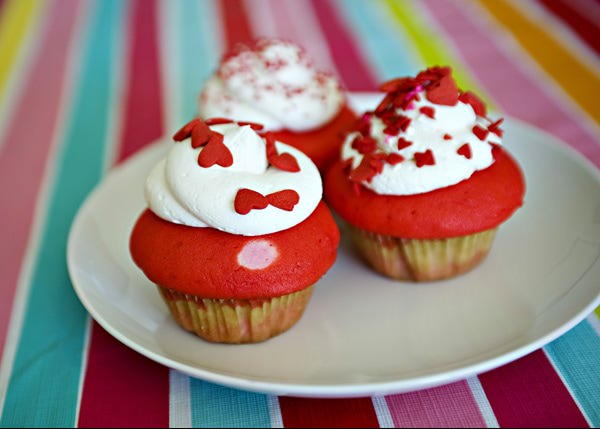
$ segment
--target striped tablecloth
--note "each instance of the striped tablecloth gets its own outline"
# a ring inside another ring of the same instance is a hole
[[[222,53],[238,42],[261,36],[285,37],[304,46],[320,66],[338,74],[349,91],[374,91],[382,80],[412,74],[429,65],[452,65],[460,87],[474,90],[498,111],[541,127],[573,147],[600,167],[600,0],[206,0],[202,1],[152,0],[0,0],[0,425],[4,427],[132,427],[136,426],[251,427],[371,426],[392,427],[598,427],[600,423],[600,309],[592,313],[576,327],[542,349],[490,372],[440,387],[405,394],[348,399],[312,399],[274,396],[235,390],[188,377],[152,361],[122,345],[91,320],[75,294],[66,269],[66,243],[71,223],[83,200],[112,167],[157,138],[171,133],[195,113],[198,89],[217,64]]]

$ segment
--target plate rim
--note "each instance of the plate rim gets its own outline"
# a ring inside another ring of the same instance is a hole
[[[501,366],[520,358],[542,347],[563,335],[585,319],[600,303],[600,291],[592,301],[559,327],[534,341],[529,342],[497,356],[464,366],[430,374],[396,380],[368,382],[351,382],[344,384],[287,383],[283,382],[259,380],[249,377],[243,377],[192,366],[156,353],[133,340],[112,326],[90,301],[80,285],[80,280],[74,267],[76,239],[89,207],[101,193],[102,189],[115,173],[124,169],[153,150],[158,150],[157,146],[166,140],[164,136],[150,144],[120,164],[109,170],[83,201],[71,225],[68,237],[66,253],[68,273],[73,287],[79,299],[92,318],[112,336],[130,348],[154,361],[193,377],[228,387],[266,394],[289,396],[332,398],[372,396],[407,392],[442,385],[464,379]],[[600,170],[582,154],[561,140],[544,130],[524,121],[504,115],[505,119],[516,126],[545,137],[546,142],[559,150],[562,156],[567,156],[593,176],[600,188]],[[365,93],[350,94],[359,97],[374,97],[377,93]]]

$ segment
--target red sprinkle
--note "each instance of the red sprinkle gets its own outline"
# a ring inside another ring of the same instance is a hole
[[[298,163],[295,157],[289,153],[278,154],[275,143],[276,142],[275,138],[273,134],[269,132],[265,133],[266,147],[266,153],[268,162],[274,167],[284,171],[293,172],[299,172],[300,168]]]
[[[227,147],[223,142],[223,135],[213,132],[207,144],[200,152],[198,158],[198,163],[201,167],[208,168],[216,164],[217,164],[223,167],[230,167],[233,163],[233,158],[231,153]]]
[[[428,106],[424,106],[420,108],[419,111],[425,115],[433,119],[435,116],[435,109],[432,107]]]
[[[179,142],[184,140],[190,137],[191,134],[196,125],[197,125],[203,122],[199,119],[197,118],[192,120],[186,124],[173,135],[173,140]]]
[[[195,149],[205,145],[208,143],[213,133],[210,129],[207,124],[201,121],[195,125],[191,132],[191,146]]]
[[[233,120],[225,118],[215,117],[217,118],[213,118],[207,119],[204,121],[207,125],[212,126],[212,125],[229,124],[234,122]]]
[[[391,153],[387,155],[386,162],[391,165],[395,165],[405,160],[405,159],[402,155],[395,153]]]
[[[293,190],[288,189],[280,191],[267,195],[267,199],[270,204],[280,209],[288,211],[292,211],[294,207],[299,201],[300,198],[298,193]]]
[[[412,145],[413,143],[401,137],[398,140],[398,150],[401,150]]]
[[[444,134],[443,139],[446,140],[451,140],[452,138],[453,137],[449,134]]]
[[[458,89],[455,82],[449,74],[447,74],[439,79],[438,81],[431,84],[426,88],[426,96],[429,101],[435,104],[454,106],[458,101]]]
[[[470,104],[477,116],[486,117],[486,106],[484,102],[471,91],[467,91],[459,95],[459,100],[464,103]]]
[[[500,119],[495,122],[494,122],[487,127],[487,129],[491,132],[495,134],[499,137],[503,137],[503,130],[499,128],[500,124],[505,120],[501,117]]]
[[[376,149],[377,145],[377,141],[373,138],[369,136],[365,137],[361,135],[357,135],[352,142],[351,147],[357,151],[362,154],[372,153]]]
[[[457,152],[458,154],[463,156],[468,159],[471,159],[472,157],[472,152],[469,144],[467,143],[466,143],[462,145],[462,146],[458,148]]]
[[[483,128],[478,125],[475,125],[472,130],[473,134],[475,135],[480,139],[478,140],[484,141],[487,136],[489,132],[488,130]]]
[[[234,201],[234,207],[236,212],[240,214],[244,215],[248,213],[253,209],[262,209],[266,208],[269,204],[268,199],[261,194],[255,191],[245,188],[241,188],[236,194]]]
[[[246,125],[250,126],[252,130],[259,131],[261,130],[265,127],[261,124],[260,124],[252,122],[238,122],[237,124],[240,126],[246,126]]]
[[[385,162],[386,155],[382,154],[366,154],[363,158],[360,164],[351,172],[349,177],[351,181],[359,183],[365,181],[370,182],[374,176],[380,173],[383,169]]]
[[[435,160],[432,152],[430,148],[424,152],[415,152],[414,157],[417,167],[422,167],[426,165],[435,165]]]

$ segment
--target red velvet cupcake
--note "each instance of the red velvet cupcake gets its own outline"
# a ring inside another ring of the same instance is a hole
[[[488,119],[484,103],[472,93],[459,91],[448,67],[434,67],[421,72],[417,76],[395,79],[382,85],[381,89],[387,93],[375,110],[366,112],[354,130],[345,139],[340,160],[328,172],[325,183],[325,195],[329,204],[349,225],[353,241],[367,262],[377,271],[390,277],[402,280],[425,281],[449,278],[470,270],[485,258],[491,247],[496,231],[524,203],[525,183],[520,167],[501,144],[501,120]]]
[[[336,258],[339,232],[328,208],[321,202],[322,188],[320,175],[313,163],[300,151],[276,141],[270,133],[263,137],[255,132],[260,126],[221,120],[204,122],[198,119],[189,123],[174,136],[176,142],[166,157],[153,169],[146,182],[146,196],[148,207],[137,220],[130,237],[130,252],[135,263],[158,288],[176,323],[207,341],[229,343],[246,343],[263,341],[291,328],[301,317],[317,282],[333,264]]]
[[[354,124],[356,116],[349,107],[342,86],[332,75],[316,69],[306,52],[300,47],[292,43],[276,39],[260,39],[251,45],[237,45],[235,49],[224,56],[215,74],[206,81],[199,97],[199,113],[201,117],[226,117],[241,121],[250,121],[264,124],[265,130],[273,132],[276,139],[299,149],[308,155],[322,174],[338,157],[343,134]]]

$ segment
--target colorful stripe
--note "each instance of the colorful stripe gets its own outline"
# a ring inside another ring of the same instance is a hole
[[[69,280],[65,262],[67,236],[74,216],[81,203],[101,177],[106,141],[107,120],[114,86],[113,57],[121,38],[118,24],[122,2],[97,2],[88,26],[89,30],[80,51],[83,55],[80,72],[75,82],[72,107],[61,153],[56,161],[56,176],[52,182],[44,229],[42,233],[31,281],[28,300],[16,355],[2,415],[0,426],[36,427],[43,421],[50,426],[74,426],[79,394],[80,376],[86,331],[87,314],[76,296]]]
[[[47,162],[58,127],[60,111],[56,105],[61,105],[65,87],[68,47],[73,34],[78,7],[67,7],[63,4],[55,2],[47,12],[47,22],[40,36],[39,50],[36,54],[35,59],[27,73],[27,84],[14,109],[14,118],[8,125],[0,145],[1,150],[0,163],[0,201],[2,201],[2,221],[0,225],[0,237],[12,237],[0,241],[0,258],[3,262],[2,276],[4,285],[0,290],[0,356],[4,349],[13,302],[28,241],[31,233],[35,210]],[[15,193],[15,181],[19,182],[19,193]]]
[[[562,427],[566,428],[575,427],[589,427],[587,422],[563,383],[542,351],[539,350],[514,362],[479,376],[480,381],[501,427]]]
[[[600,76],[585,64],[578,60],[573,51],[555,39],[551,33],[547,32],[538,24],[523,13],[524,8],[517,8],[516,4],[502,0],[487,2],[478,0],[479,4],[504,26],[510,28],[512,35],[528,53],[546,72],[559,85],[565,90],[567,94],[596,120],[600,122],[600,105],[597,101],[597,92],[589,89],[600,88]],[[560,57],[559,63],[555,60]]]
[[[253,428],[270,427],[271,418],[269,408],[269,399],[266,395],[242,391],[221,386],[195,379],[190,379],[191,390],[192,420],[193,427],[202,428],[232,428],[236,427]]]
[[[545,351],[559,371],[580,406],[587,417],[592,427],[600,427],[600,397],[598,393],[600,382],[599,362],[600,358],[600,332],[595,331],[588,321],[584,321],[561,337],[545,347]]]
[[[372,402],[370,398],[328,399],[296,398],[292,397],[280,397],[279,399],[284,426],[288,428],[333,427],[343,427],[347,428],[362,427],[378,427],[378,420]]]
[[[515,53],[510,49],[504,47],[497,42],[503,39],[495,27],[488,26],[482,28],[477,15],[463,3],[425,1],[421,2],[436,19],[473,72],[494,96],[495,102],[509,115],[522,119],[540,127],[569,143],[594,163],[600,167],[600,147],[596,138],[582,122],[582,118],[577,116],[566,103],[561,103],[548,94],[547,88],[541,80],[536,80],[523,68],[516,65],[521,61],[520,57],[510,57]]]
[[[341,79],[348,90],[353,91],[372,91],[377,89],[377,80],[364,58],[357,49],[351,38],[350,32],[329,1],[312,0],[311,4],[314,9],[329,48],[331,55]]]
[[[439,387],[397,395],[386,396],[386,400],[394,423],[396,427],[414,428],[425,427],[484,427],[485,423],[467,382],[462,381]]]
[[[371,398],[373,404],[374,410],[376,414],[378,422],[380,428],[394,428],[395,426],[393,419],[391,415],[390,410],[386,401],[385,396],[374,396]]]
[[[480,379],[476,376],[468,378],[467,381],[471,390],[474,399],[477,403],[480,412],[485,422],[485,426],[489,428],[498,428],[499,426],[498,422],[495,416],[488,399],[479,380]]]
[[[8,0],[1,10],[0,21],[0,106],[2,103],[8,80],[14,65],[17,61],[17,57],[21,54],[21,48],[30,28],[35,26],[40,14],[42,4],[37,0]]]
[[[226,51],[231,51],[239,43],[250,43],[254,36],[251,30],[249,21],[245,11],[245,5],[243,0],[220,0],[219,4],[221,8],[225,30],[225,36],[224,46]]]
[[[563,0],[539,0],[541,4],[560,19],[564,21],[570,28],[594,50],[597,55],[600,55],[600,29],[597,23],[593,22],[584,14],[580,14],[578,10],[570,3]]]
[[[170,370],[169,407],[169,428],[192,428],[191,413],[190,377],[175,370]]]

